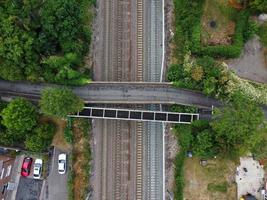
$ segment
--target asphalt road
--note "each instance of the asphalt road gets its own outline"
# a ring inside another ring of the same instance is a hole
[[[58,155],[63,152],[60,151],[60,150],[55,147],[52,160],[51,169],[50,173],[47,179],[46,186],[44,194],[42,198],[42,200],[66,200],[68,199],[67,182],[68,175],[67,173],[63,175],[59,174],[58,171]],[[68,164],[67,162],[67,166],[68,168]]]
[[[176,104],[193,105],[201,107],[211,107],[211,105],[217,106],[220,105],[219,101],[209,98],[202,94],[198,92],[194,91],[173,88],[171,84],[167,83],[136,83],[138,82],[130,83],[121,82],[119,83],[95,82],[86,86],[80,87],[73,87],[73,91],[83,99],[84,101],[92,103],[125,103],[132,104],[130,103],[147,104]],[[20,94],[25,97],[29,96],[38,98],[42,89],[46,87],[60,87],[60,86],[48,84],[36,84],[20,82],[12,82],[0,80],[0,96],[8,96],[5,94]]]
[[[21,177],[19,183],[18,190],[17,188],[16,200],[38,200],[40,195],[41,187],[42,189],[43,180],[37,180],[30,178]]]
[[[198,107],[209,108],[213,105],[213,106],[217,107],[223,104],[217,100],[213,98],[207,97],[203,94],[199,92],[195,91],[181,89],[175,88],[169,83],[149,83],[127,82],[94,82],[86,86],[80,87],[72,87],[73,91],[78,95],[86,102],[91,103],[128,104],[172,104],[193,105]],[[35,83],[15,82],[0,80],[0,96],[4,97],[15,96],[23,96],[32,100],[39,98],[41,90],[47,87],[65,87],[59,85]],[[266,118],[267,116],[267,106],[263,106]]]

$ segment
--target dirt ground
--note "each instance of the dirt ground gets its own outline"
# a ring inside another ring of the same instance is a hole
[[[166,191],[172,192],[173,191],[174,183],[174,170],[175,168],[174,161],[178,151],[178,148],[177,139],[174,134],[171,133],[169,125],[166,127],[165,138],[165,183]],[[169,198],[167,192],[166,195],[167,195],[165,199],[168,200]]]
[[[202,45],[228,45],[232,43],[232,35],[234,34],[235,28],[235,22],[231,20],[231,16],[232,14],[228,4],[228,0],[206,0],[204,7],[204,10],[201,22],[202,29],[201,34]],[[211,23],[211,22],[215,22],[215,24],[212,28]]]
[[[246,43],[242,53],[240,57],[236,59],[232,59],[225,62],[229,65],[230,69],[234,70],[237,74],[238,76],[254,81],[263,83],[267,83],[267,65],[266,61],[264,57],[264,50],[262,45],[259,40],[259,36],[255,36],[250,40]]]
[[[176,47],[174,41],[175,24],[174,5],[172,0],[165,0],[165,42],[166,46],[165,51],[165,59],[166,69],[169,67],[170,64],[177,63],[178,61],[175,55],[174,54],[174,50]],[[166,77],[167,73],[167,70],[166,70],[165,75]]]
[[[84,137],[84,133],[79,121],[77,120],[78,121],[74,121],[73,128],[74,135],[73,156],[74,156],[73,171],[75,172],[74,185],[74,199],[83,199],[85,191],[88,186],[88,181],[87,177],[85,173],[87,173],[85,167],[87,163],[85,163],[89,160],[85,156],[85,152],[90,150],[89,149],[89,142],[88,138]]]
[[[184,191],[184,200],[236,200],[236,185],[234,182],[235,178],[235,174],[236,164],[228,160],[217,159],[209,160],[207,166],[201,166],[198,158],[187,158],[185,162],[184,169],[185,184]],[[224,182],[227,182],[227,192],[212,192],[207,189],[209,184],[220,184]]]
[[[55,134],[51,145],[56,147],[61,150],[65,152],[67,152],[71,151],[71,145],[68,143],[66,141],[64,137],[64,129],[66,126],[67,122],[64,120],[51,117],[43,116],[42,116],[40,120],[43,122],[49,122],[49,121],[55,124],[56,126],[56,132]]]

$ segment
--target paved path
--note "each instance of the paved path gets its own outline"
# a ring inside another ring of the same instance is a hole
[[[63,152],[60,151],[60,150],[55,147],[53,154],[52,162],[51,171],[48,177],[46,183],[45,181],[44,191],[42,194],[41,200],[66,200],[68,199],[67,182],[68,174],[60,175],[58,172],[58,155]],[[67,164],[67,169],[68,167],[68,162]]]

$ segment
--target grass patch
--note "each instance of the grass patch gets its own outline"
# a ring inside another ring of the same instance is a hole
[[[201,22],[201,41],[204,46],[211,45],[228,45],[232,43],[232,37],[235,31],[235,23],[233,20],[235,11],[233,8],[229,7],[228,2],[227,0],[206,0],[205,4],[204,5],[203,14]]]
[[[267,46],[267,22],[263,23],[262,25],[260,25],[258,33],[261,39],[261,41],[266,48]]]
[[[227,182],[224,182],[219,184],[213,183],[209,183],[207,187],[208,190],[212,192],[221,192],[226,193],[227,191],[228,186]]]
[[[184,176],[185,180],[184,193],[184,199],[219,199],[236,200],[236,186],[234,182],[235,169],[237,164],[235,162],[225,159],[208,159],[208,166],[201,166],[198,158],[186,158],[184,165]]]

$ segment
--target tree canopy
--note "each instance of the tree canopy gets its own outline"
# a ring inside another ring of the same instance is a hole
[[[49,147],[51,143],[55,132],[55,128],[54,124],[48,123],[44,124],[42,124],[39,126],[33,129],[32,133],[31,134],[27,136],[25,143],[26,148],[31,151],[37,152],[41,152],[45,151]]]
[[[211,122],[211,126],[214,131],[216,141],[220,148],[222,152],[239,155],[245,153],[249,151],[257,144],[262,140],[262,128],[264,128],[264,116],[262,111],[257,104],[238,93],[237,93],[232,97],[232,101],[225,107],[220,109],[215,112],[213,121]]]
[[[267,12],[267,1],[265,0],[250,0],[249,3],[250,7],[255,10],[261,12]]]
[[[35,106],[28,101],[22,98],[16,98],[9,103],[6,108],[3,109],[1,113],[2,119],[2,124],[8,128],[8,129],[13,130],[19,132],[23,132],[30,131],[37,123],[38,114]]]
[[[84,104],[82,100],[77,96],[69,89],[65,88],[48,88],[43,90],[41,95],[40,106],[42,113],[46,114],[47,115],[54,116],[60,118],[64,118],[69,114],[77,112],[82,110],[84,106]]]
[[[87,52],[90,40],[91,34],[83,19],[83,9],[76,0],[50,0],[42,1],[38,0],[26,1],[19,0],[17,1],[0,1],[0,77],[9,80],[18,80],[43,81],[61,83],[75,84],[84,83],[84,79],[89,79],[79,72],[78,68],[82,63],[83,57]],[[47,61],[58,57],[66,60],[64,64],[53,66],[47,64]],[[71,54],[75,58],[75,62],[68,60]]]

